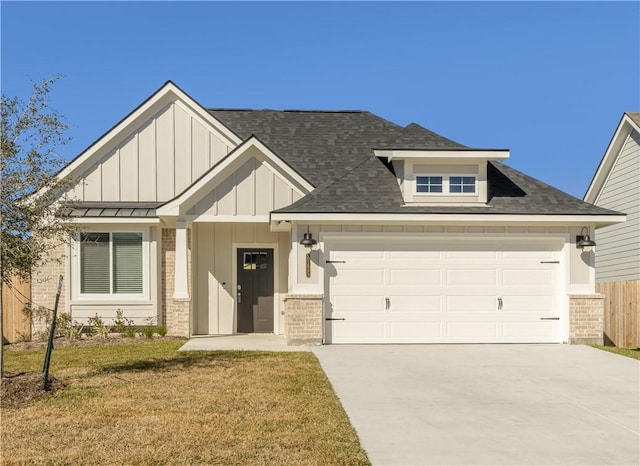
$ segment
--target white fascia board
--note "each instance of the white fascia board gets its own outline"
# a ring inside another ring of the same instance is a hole
[[[464,159],[503,160],[509,159],[510,151],[505,149],[487,150],[474,150],[456,149],[454,150],[374,150],[374,154],[378,157],[387,158],[388,162],[394,159]]]
[[[587,224],[592,224],[601,227],[626,221],[626,216],[585,215],[546,215],[496,214],[403,214],[331,213],[271,213],[271,222],[280,221],[309,222],[316,223],[350,223],[354,222],[365,223],[378,223],[382,222],[399,223],[422,223],[426,222],[435,223],[512,223]]]
[[[222,223],[226,222],[243,223],[269,223],[270,220],[268,215],[213,215],[210,214],[206,215],[187,215],[183,217],[187,221],[195,223]]]
[[[302,195],[306,194],[315,188],[309,183],[287,164],[254,136],[253,136],[239,146],[231,153],[208,172],[177,197],[161,206],[156,211],[159,216],[179,216],[184,214],[184,207],[190,199],[199,199],[211,191],[212,187],[210,186],[217,176],[224,172],[229,166],[236,162],[244,156],[250,148],[255,147],[265,156],[269,164],[277,172],[283,173],[295,181],[303,190]]]
[[[117,135],[128,131],[132,131],[135,126],[143,123],[143,121],[152,116],[154,107],[162,107],[171,101],[180,102],[183,106],[226,138],[230,144],[234,147],[241,143],[241,139],[237,136],[193,99],[171,82],[168,82],[161,88],[115,126],[90,146],[58,174],[59,179],[66,178],[88,164],[94,155],[110,144]]]
[[[159,218],[131,217],[117,218],[119,217],[78,217],[76,218],[65,218],[64,221],[66,223],[84,225],[101,224],[99,225],[108,224],[124,224],[129,225],[133,224],[142,225],[151,225],[160,224],[161,222]]]
[[[606,181],[625,143],[633,130],[640,133],[640,127],[630,118],[624,114],[612,138],[584,196],[583,201],[595,204]]]

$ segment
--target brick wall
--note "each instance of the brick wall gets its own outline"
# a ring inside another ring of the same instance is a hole
[[[289,345],[318,345],[322,344],[323,319],[323,294],[291,294],[284,297],[285,309],[285,334]]]
[[[604,295],[600,294],[582,294],[578,295],[569,295],[569,319],[570,323],[569,340],[569,344],[603,344],[604,308]]]
[[[58,309],[58,314],[65,312],[66,295],[65,297],[66,280],[70,278],[65,276],[65,267],[66,243],[57,243],[52,246],[47,255],[43,264],[32,272],[31,281],[31,299],[34,307],[41,306],[53,310],[57,288],[59,275],[63,275],[64,279]],[[44,321],[36,319],[33,321],[32,333],[34,337],[46,330]]]
[[[190,321],[191,299],[177,299],[173,298],[174,292],[175,266],[175,229],[162,229],[161,270],[161,275],[160,279],[162,288],[162,301],[161,318],[168,329],[168,334],[172,335],[190,337]],[[191,239],[190,231],[188,231],[187,239],[188,247],[187,256],[188,283],[192,284],[191,275]]]

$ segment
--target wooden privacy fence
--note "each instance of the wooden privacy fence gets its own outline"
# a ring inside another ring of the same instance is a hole
[[[640,280],[600,283],[596,283],[596,291],[606,296],[604,303],[604,338],[605,344],[628,348],[640,348]]]
[[[31,290],[30,283],[21,281],[17,279],[13,279],[11,287],[5,283],[2,283],[2,315],[3,319],[2,326],[2,341],[12,343],[18,341],[31,339],[31,322],[22,311],[31,298]]]

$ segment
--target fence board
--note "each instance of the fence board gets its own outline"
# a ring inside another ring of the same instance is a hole
[[[16,279],[12,279],[12,287],[3,282],[2,286],[2,315],[3,319],[2,338],[3,343],[9,342],[10,343],[23,340],[29,340],[31,337],[31,321],[27,319],[22,311],[25,306],[31,300],[31,290],[30,283]]]
[[[596,283],[596,291],[606,296],[604,303],[604,331],[605,343],[619,347],[634,348],[640,348],[640,279],[631,281]]]

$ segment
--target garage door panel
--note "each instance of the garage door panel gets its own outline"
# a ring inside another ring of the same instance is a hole
[[[440,286],[443,284],[441,269],[391,269],[389,276],[389,285],[394,285],[409,286],[413,285],[422,286]]]
[[[437,339],[441,337],[441,322],[437,320],[436,321],[426,322],[389,322],[389,339],[396,341],[427,341]]]
[[[467,268],[463,269],[452,269],[446,270],[446,284],[450,286],[496,286],[498,283],[498,274],[495,269],[485,268],[478,268],[470,269]]]
[[[384,286],[385,282],[385,273],[384,269],[377,269],[373,268],[369,269],[351,269],[341,268],[332,279],[332,284],[338,286],[369,285]]]
[[[491,311],[495,311],[497,308],[497,298],[495,294],[487,295],[475,295],[464,294],[457,296],[447,296],[447,305],[446,310],[449,312],[457,312],[474,313]]]
[[[342,295],[334,297],[333,306],[333,313],[356,312],[373,312],[377,310],[381,312],[384,310],[385,297],[380,295],[367,295]]]
[[[334,342],[371,342],[375,341],[377,342],[384,341],[384,331],[385,327],[384,322],[378,321],[369,322],[365,321],[334,321],[332,334]]]
[[[445,260],[454,261],[462,261],[466,263],[471,262],[475,262],[498,261],[498,253],[495,251],[469,250],[461,250],[459,251],[447,251],[444,256]]]
[[[439,312],[441,309],[441,300],[440,295],[400,294],[390,294],[389,298],[390,302],[390,306],[389,310],[391,313],[406,312]]]
[[[506,250],[502,252],[502,259],[506,261],[530,261],[533,263],[546,260],[553,260],[555,253],[554,251],[526,250]]]
[[[450,321],[446,323],[446,328],[447,336],[456,339],[475,340],[479,340],[497,337],[497,325],[495,322],[477,321],[469,321],[465,320],[460,322]]]
[[[505,268],[502,272],[502,283],[504,287],[516,286],[519,287],[537,287],[553,285],[554,281],[554,275],[552,271],[546,269],[534,268],[523,268],[513,269]]]
[[[542,321],[534,322],[529,321],[525,322],[502,322],[502,335],[506,338],[512,339],[525,342],[528,341],[538,341],[541,339],[546,337],[549,341],[553,341],[555,328],[552,321]]]
[[[368,250],[336,250],[332,251],[332,260],[341,260],[353,262],[354,261],[382,261],[384,258],[384,252],[375,250]]]
[[[503,294],[503,307],[501,311],[505,313],[525,312],[529,313],[534,312],[539,312],[541,316],[546,315],[550,309],[554,309],[554,299],[553,295],[538,295],[534,294],[528,295],[511,295]]]
[[[391,260],[407,261],[423,262],[432,261],[436,261],[440,260],[441,256],[441,251],[408,250],[410,251],[390,251],[388,259]]]

